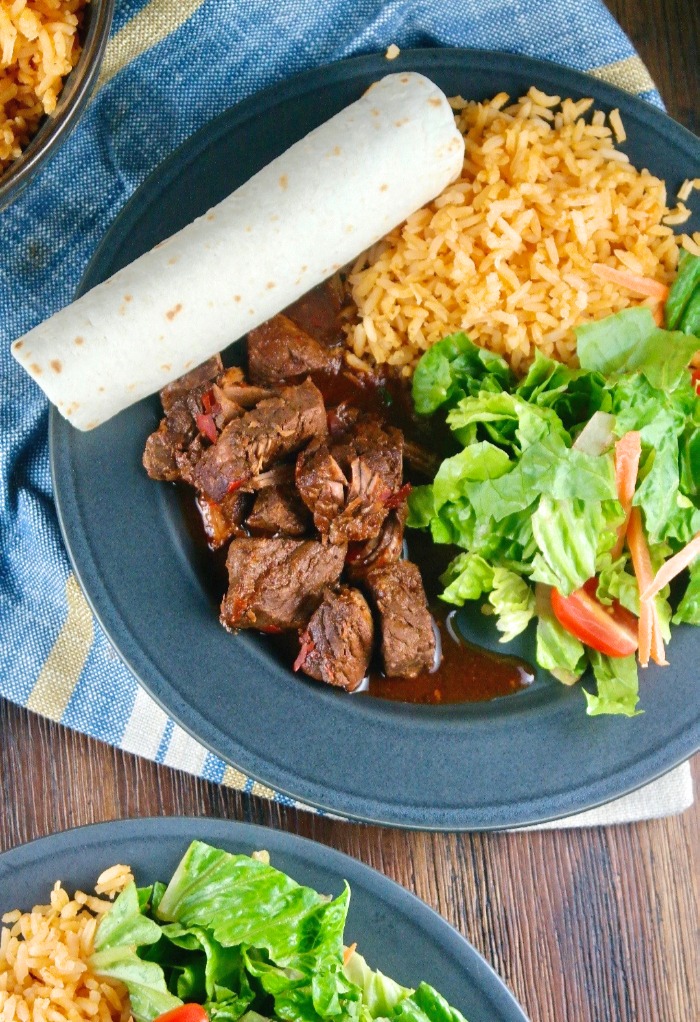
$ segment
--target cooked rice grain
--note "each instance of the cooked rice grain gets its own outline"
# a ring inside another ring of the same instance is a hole
[[[2,916],[3,927],[0,933],[0,1022],[126,1022],[130,1017],[127,992],[119,983],[95,977],[90,971],[88,963],[100,914],[112,903],[78,891],[72,900],[58,881],[51,892],[49,905],[36,905],[31,912],[11,911]],[[128,867],[118,865],[102,873],[96,889],[114,896],[133,879]]]
[[[447,334],[463,329],[479,344],[505,356],[516,369],[525,369],[537,350],[569,363],[576,361],[573,327],[640,303],[640,298],[603,280],[592,271],[593,264],[602,263],[668,284],[675,273],[679,243],[693,251],[697,240],[676,238],[671,227],[690,215],[681,202],[675,210],[667,209],[665,184],[646,170],[637,171],[615,147],[614,136],[624,137],[624,127],[617,111],[608,126],[602,110],[583,120],[593,101],[561,99],[533,88],[513,106],[504,92],[486,103],[451,101],[466,147],[463,175],[428,206],[418,211],[357,261],[348,277],[359,318],[348,330],[348,363],[356,368],[388,363],[410,376],[421,354]]]
[[[66,76],[75,65],[80,54],[79,29],[83,10],[89,0],[0,0],[0,171],[4,170],[21,152],[38,129],[41,119],[54,110]]]

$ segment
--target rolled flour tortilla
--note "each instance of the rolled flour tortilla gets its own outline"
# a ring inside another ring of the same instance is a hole
[[[210,211],[20,338],[12,346],[13,355],[75,427],[88,431],[186,372],[283,309],[352,259],[444,189],[462,170],[464,143],[445,95],[429,80],[416,72],[384,76],[360,99],[302,139]]]

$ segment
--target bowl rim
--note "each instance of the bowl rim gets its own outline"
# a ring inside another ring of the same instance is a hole
[[[21,153],[0,176],[0,210],[15,200],[24,187],[61,146],[78,122],[87,104],[90,95],[98,77],[109,36],[116,0],[89,0],[85,9],[87,13],[87,29],[78,61],[65,80],[55,110],[43,119],[38,130]]]

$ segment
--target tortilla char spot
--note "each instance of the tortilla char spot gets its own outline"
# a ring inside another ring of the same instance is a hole
[[[36,363],[32,363],[29,368],[36,375],[40,375],[42,371],[41,367],[37,364]]]
[[[175,265],[179,260],[179,256],[176,255],[169,258],[167,262],[168,265]]]
[[[127,390],[131,392],[136,388],[136,384],[134,383],[128,385]]]
[[[389,187],[387,183],[383,183],[380,187],[380,191],[382,192],[386,192],[387,191]]]
[[[118,315],[122,316],[126,315],[126,307],[123,303],[119,308],[118,311]]]
[[[333,149],[332,151],[333,155],[340,156],[342,151],[340,146],[336,145]]]
[[[308,266],[305,264],[303,265],[302,266],[300,271],[302,274],[304,273],[308,270]]]
[[[279,178],[279,185],[282,190],[286,190],[288,187],[288,177],[286,174],[282,174]]]
[[[242,300],[240,295],[234,295],[234,300],[235,302],[239,302]]]
[[[124,297],[124,301],[128,303],[132,301],[134,297],[130,294],[125,294]]]
[[[102,393],[105,391],[105,387],[103,386],[99,386],[98,388],[98,392]]]
[[[53,371],[58,374],[62,371],[62,365],[61,360],[55,359],[50,361],[50,365]]]
[[[401,127],[407,123],[409,123],[409,118],[405,117],[398,120],[394,122],[395,126],[397,127]]]
[[[338,271],[336,270],[340,269],[341,264],[337,263],[334,263],[332,267],[333,271]]]
[[[380,115],[380,111],[376,108],[372,108],[371,111],[372,116],[379,117]]]
[[[99,424],[98,422],[93,420],[94,421],[92,421],[86,425],[85,430],[88,431],[93,429],[97,427]]]
[[[84,343],[85,339],[81,336],[78,336],[74,338],[74,342],[73,342],[76,346],[80,346]]]
[[[17,351],[21,349],[23,346],[23,342],[20,340],[15,342],[13,346],[13,350]]]
[[[409,78],[407,75],[403,75],[399,80],[402,84],[406,84],[409,82]]]
[[[255,314],[254,309],[250,308],[249,307],[248,313],[249,315],[253,315]]]
[[[249,224],[245,227],[245,231],[248,233],[252,232],[252,228]]]
[[[345,232],[348,233],[353,233],[355,227],[351,224],[347,224],[345,228]]]
[[[182,309],[182,303],[177,303],[174,307],[166,312],[166,318],[171,321],[179,314]]]
[[[428,104],[435,107],[442,107],[442,100],[437,97],[433,97],[428,100]]]
[[[206,220],[211,221],[215,220],[215,215],[213,212],[209,212],[206,216]]]
[[[192,360],[188,360],[184,365],[183,367],[185,370],[190,368],[192,366],[193,362]]]
[[[167,364],[160,365],[160,369],[165,372],[168,372],[172,369],[171,364]]]
[[[270,290],[275,288],[276,285],[274,281],[269,281],[266,285],[266,289]]]

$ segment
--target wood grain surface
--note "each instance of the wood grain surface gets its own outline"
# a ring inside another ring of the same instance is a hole
[[[534,1022],[689,1022],[700,1018],[698,911],[700,907],[700,809],[697,804],[682,817],[618,827],[533,833],[436,835],[391,831],[319,818],[236,793],[118,751],[0,701],[0,848],[5,849],[24,841],[73,826],[110,819],[151,815],[211,815],[260,823],[311,837],[355,856],[414,891],[462,932],[500,973]],[[658,84],[670,113],[693,130],[698,131],[700,7],[696,0],[607,0],[608,6],[629,33]],[[696,757],[694,772],[697,788],[700,766]]]

